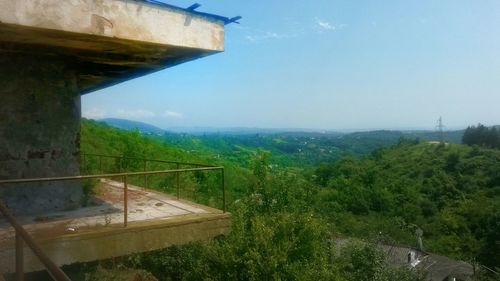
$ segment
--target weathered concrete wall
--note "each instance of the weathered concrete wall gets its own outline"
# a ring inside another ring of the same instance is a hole
[[[8,179],[79,175],[79,165],[80,97],[77,92],[77,77],[72,69],[68,68],[68,63],[59,58],[50,56],[33,56],[24,54],[0,56],[0,168],[0,179]],[[31,213],[50,210],[58,210],[79,207],[82,194],[80,182],[59,182],[55,183],[0,186],[0,197],[16,214]]]

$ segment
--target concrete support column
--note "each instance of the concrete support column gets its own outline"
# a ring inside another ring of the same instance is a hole
[[[0,179],[9,179],[79,175],[80,140],[80,99],[77,86],[78,79],[74,70],[70,67],[71,63],[58,56],[42,55],[32,55],[12,50],[8,53],[3,53],[0,58]],[[0,197],[15,214],[31,214],[46,211],[71,209],[80,206],[82,195],[81,183],[77,182],[59,182],[55,183],[31,184],[19,184],[0,187]]]

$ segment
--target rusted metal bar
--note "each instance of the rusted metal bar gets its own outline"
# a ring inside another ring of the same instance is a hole
[[[45,267],[54,280],[59,281],[71,281],[67,275],[54,263],[50,260],[48,256],[44,253],[40,247],[25,230],[16,220],[11,214],[9,210],[6,208],[2,202],[0,202],[0,211],[8,222],[13,226],[16,232],[24,241],[27,245],[38,258]]]
[[[212,167],[212,165],[200,163],[193,163],[174,161],[164,160],[154,159],[136,158],[132,157],[116,156],[111,155],[95,154],[87,154],[85,155],[92,156],[101,156],[105,158],[113,158],[115,159],[120,158],[134,160],[140,160],[138,161],[146,160],[149,162],[167,163],[170,164],[178,164],[190,166],[208,167]]]
[[[128,221],[128,189],[127,176],[125,176],[123,177],[124,189],[124,227],[127,227]]]
[[[85,174],[86,172],[86,155],[84,154],[82,154],[82,160],[83,170]]]
[[[157,174],[174,174],[178,172],[182,173],[198,171],[220,170],[224,168],[220,166],[212,166],[214,167],[191,168],[187,168],[171,170],[162,170],[154,171],[138,172],[118,173],[114,173],[95,175],[74,176],[62,177],[33,178],[25,179],[0,180],[0,184],[14,184],[19,183],[42,182],[60,181],[77,180],[89,179],[108,178],[116,178],[126,176],[154,175]]]
[[[177,196],[177,200],[181,199],[180,198],[180,176],[178,171],[176,174],[176,182]],[[180,165],[178,162],[176,165],[177,170],[179,170],[180,166]]]
[[[24,281],[24,259],[23,244],[24,244],[21,236],[17,230],[15,232],[15,243],[16,271],[16,280],[19,281]]]
[[[146,189],[148,184],[147,175],[144,175],[144,186]],[[147,169],[147,160],[144,160],[143,172],[145,172]]]
[[[221,181],[223,196],[223,211],[225,214],[227,210],[226,203],[226,199],[225,182],[225,171],[223,167],[221,170]]]
[[[115,157],[119,159],[119,173],[113,173],[94,175],[87,175],[60,177],[0,180],[0,184],[8,184],[25,183],[62,181],[92,179],[107,178],[122,178],[124,185],[124,227],[127,227],[128,221],[128,176],[138,176],[142,175],[146,177],[146,187],[148,184],[148,176],[159,174],[176,174],[177,188],[177,198],[180,198],[180,173],[199,171],[221,170],[221,181],[223,192],[223,211],[226,212],[226,199],[224,177],[224,167],[218,166],[210,166],[202,164],[185,163],[172,161],[150,160],[145,160],[144,172],[121,172],[124,157]],[[54,280],[59,281],[70,281],[67,275],[54,263],[48,258],[38,245],[10,213],[0,200],[0,212],[14,228],[16,232],[16,266],[17,272],[23,272],[22,268],[23,260],[24,259],[22,254],[23,242],[27,245],[40,260]],[[168,170],[146,171],[148,161],[166,163],[175,163],[178,168],[174,170]],[[103,169],[102,164],[103,159],[110,156],[95,154],[99,159],[99,168],[102,174]],[[180,169],[180,165],[187,165],[194,166],[197,168],[188,168]],[[89,159],[83,156],[83,161]]]
[[[99,155],[99,173],[103,174],[101,173],[103,173],[102,164],[102,156]]]

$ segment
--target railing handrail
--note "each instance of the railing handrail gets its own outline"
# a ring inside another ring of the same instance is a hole
[[[162,174],[169,174],[189,172],[197,171],[218,170],[224,170],[224,166],[212,166],[208,167],[190,168],[177,169],[159,170],[153,171],[133,172],[111,173],[90,175],[86,175],[57,177],[33,178],[22,179],[18,179],[0,180],[0,184],[16,184],[21,183],[44,182],[60,181],[77,180],[89,179],[104,178],[109,178],[131,176],[149,175]]]
[[[148,175],[167,174],[176,174],[177,182],[177,197],[179,200],[179,174],[182,173],[199,171],[220,170],[221,174],[222,198],[222,208],[224,213],[226,213],[226,198],[224,172],[224,166],[213,166],[202,164],[198,164],[159,160],[153,160],[134,158],[130,158],[144,161],[155,162],[172,163],[177,164],[177,169],[158,170],[152,171],[130,172],[108,173],[89,175],[84,175],[55,177],[14,179],[0,180],[0,185],[9,184],[17,184],[39,182],[48,182],[93,179],[108,178],[114,178],[119,177],[123,179],[124,195],[124,227],[127,227],[128,219],[128,206],[127,201],[128,187],[127,178],[130,176],[143,176],[147,179]],[[0,211],[14,228],[16,233],[16,272],[18,280],[23,280],[22,276],[24,275],[23,264],[24,262],[22,246],[23,239],[45,267],[54,280],[59,281],[70,281],[67,275],[53,262],[48,257],[20,224],[16,220],[10,213],[7,207],[0,201]],[[194,168],[184,168],[180,169],[178,165],[194,165],[199,166]],[[110,156],[95,154],[95,156],[102,157],[125,158],[117,156]]]
[[[152,159],[142,158],[123,156],[109,155],[99,154],[85,153],[81,153],[82,156],[90,156],[101,157],[119,159],[127,159],[143,161],[152,162],[164,163],[171,164],[190,165],[191,166],[210,167],[214,167],[213,165],[198,163],[185,162],[168,160]]]
[[[16,220],[13,215],[9,212],[8,208],[0,201],[0,211],[10,224],[14,227],[16,235],[16,269],[22,268],[23,257],[22,256],[22,241],[23,239],[35,255],[45,267],[54,280],[59,281],[72,281],[50,258],[45,254],[41,248],[27,232]],[[17,280],[23,280],[20,274],[24,275],[23,271],[16,270],[17,272]],[[20,253],[17,251],[21,251]]]

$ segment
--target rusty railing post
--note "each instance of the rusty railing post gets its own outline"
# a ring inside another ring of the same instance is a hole
[[[119,159],[119,173],[122,173],[122,171],[125,172],[125,170],[123,170],[123,156],[121,156],[117,159]],[[122,177],[122,181],[123,183],[123,179]]]
[[[128,221],[128,189],[127,176],[125,176],[123,177],[124,189],[124,227],[127,227]]]
[[[179,171],[177,171],[176,174],[176,182],[177,196],[177,200],[181,199],[180,198],[180,178]],[[180,164],[178,163],[176,163],[176,169],[179,170],[180,168]]]
[[[147,190],[148,186],[148,176],[146,173],[144,176],[144,188],[146,188]],[[146,172],[147,168],[147,161],[145,158],[144,161],[143,171]]]
[[[225,214],[227,210],[226,205],[226,200],[225,183],[225,174],[224,167],[222,167],[221,172],[221,181],[223,197],[223,211]]]
[[[15,244],[16,252],[15,250],[16,260],[16,281],[24,281],[24,262],[23,243],[23,239],[18,231],[16,229],[15,234]]]
[[[119,162],[118,169],[119,173],[121,173],[122,169],[122,160],[123,158],[122,157],[118,157]]]
[[[99,173],[102,174],[103,174],[102,163],[102,155],[99,155]]]
[[[17,280],[23,280],[24,276],[23,273],[24,269],[19,267],[23,264],[20,259],[24,259],[24,256],[19,255],[21,254],[23,249],[23,241],[31,249],[33,253],[45,267],[54,280],[61,281],[71,281],[65,273],[54,263],[50,259],[43,251],[39,246],[16,220],[11,214],[4,204],[0,200],[0,212],[4,217],[14,228],[16,232],[16,264]]]
[[[82,168],[84,175],[86,172],[86,164],[85,166],[86,158],[85,153],[80,154],[82,155],[81,164],[83,166],[83,170]]]

